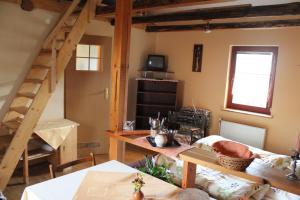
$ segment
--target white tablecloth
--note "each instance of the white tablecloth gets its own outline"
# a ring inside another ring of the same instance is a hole
[[[137,172],[137,170],[117,161],[112,160],[108,162],[101,164],[82,170],[69,174],[53,179],[37,184],[30,186],[26,187],[24,191],[21,199],[24,200],[71,200],[77,191],[79,187],[87,172],[88,171],[97,171],[118,172],[122,172],[133,173]]]

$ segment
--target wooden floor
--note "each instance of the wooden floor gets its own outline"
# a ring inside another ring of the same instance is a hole
[[[22,183],[22,177],[20,176],[14,176],[10,182],[11,185],[8,186],[4,192],[4,193],[8,200],[20,200],[22,194],[24,189],[27,185],[23,184]],[[49,164],[45,163],[43,164],[39,164],[31,167],[30,170],[30,185],[45,181],[49,179],[50,178],[48,169],[48,165]],[[125,163],[129,163],[142,159],[147,152],[142,151],[141,149],[131,148],[127,148],[125,155]],[[106,154],[102,155],[97,155],[96,158],[96,163],[99,164],[108,161],[108,156],[109,155]],[[78,168],[85,168],[89,166],[87,166],[81,166]]]

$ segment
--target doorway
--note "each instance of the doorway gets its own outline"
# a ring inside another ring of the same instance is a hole
[[[112,37],[84,35],[74,53],[72,58],[65,71],[65,118],[76,122],[80,124],[78,128],[78,151],[79,157],[85,156],[92,152],[96,154],[103,154],[108,153],[109,141],[105,133],[108,128],[109,122],[109,99],[110,77],[111,58],[112,46]]]

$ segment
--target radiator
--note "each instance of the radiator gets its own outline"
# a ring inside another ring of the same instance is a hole
[[[237,123],[223,120],[221,118],[220,123],[220,133],[219,131],[220,136],[242,143],[261,149],[265,148],[264,147],[265,138],[266,134],[266,129],[264,128],[260,128],[252,126]]]

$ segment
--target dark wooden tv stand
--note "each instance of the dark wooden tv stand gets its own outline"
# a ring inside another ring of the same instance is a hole
[[[136,116],[136,130],[150,129],[149,122],[149,117],[157,117],[159,111],[162,117],[167,117],[169,111],[173,111],[177,110],[178,106],[178,88],[179,80],[169,80],[163,79],[161,80],[157,79],[141,78],[137,78],[137,93]]]

